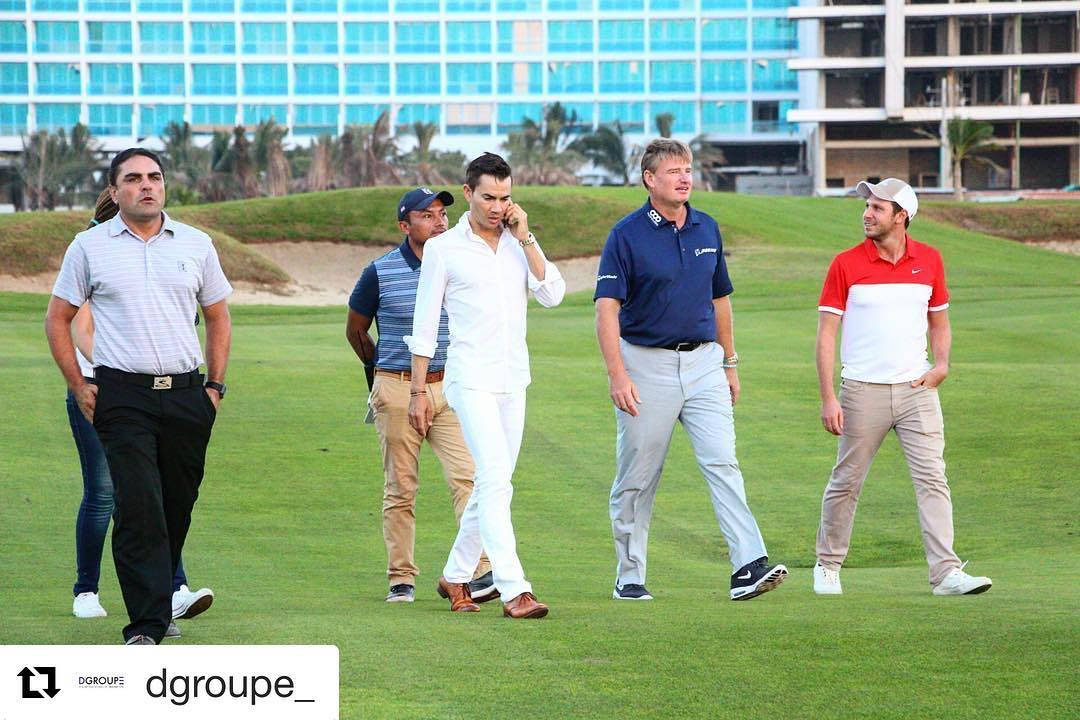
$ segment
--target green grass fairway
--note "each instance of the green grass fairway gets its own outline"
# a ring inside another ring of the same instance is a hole
[[[554,310],[533,309],[529,318],[533,375],[523,449],[515,479],[514,518],[523,566],[552,615],[540,622],[504,621],[495,602],[474,615],[452,615],[433,590],[455,531],[448,492],[431,451],[423,451],[416,557],[422,572],[414,605],[386,605],[380,509],[382,477],[374,428],[360,424],[366,391],[361,370],[343,336],[344,308],[235,308],[229,396],[219,417],[184,559],[193,584],[212,586],[218,597],[210,612],[183,625],[182,643],[335,644],[340,647],[342,718],[1072,718],[1080,698],[1080,544],[1077,537],[1080,413],[1080,260],[921,220],[911,232],[943,250],[952,292],[953,368],[942,392],[958,554],[995,581],[989,594],[938,599],[929,592],[911,483],[894,437],[885,442],[865,486],[841,597],[817,598],[809,585],[821,493],[835,454],[835,440],[820,428],[813,354],[817,294],[829,257],[857,240],[859,202],[701,195],[700,205],[718,214],[729,241],[743,396],[737,408],[739,451],[749,496],[773,558],[793,571],[780,589],[745,604],[726,600],[731,566],[684,433],[677,429],[653,517],[649,583],[655,602],[617,603],[611,599],[614,561],[606,504],[614,467],[614,418],[592,327],[592,298],[579,293]],[[42,328],[46,296],[0,295],[0,643],[118,643],[125,615],[108,553],[101,584],[107,620],[76,620],[70,614],[74,564],[74,519],[81,491],[77,458],[66,420],[63,382],[49,357]]]

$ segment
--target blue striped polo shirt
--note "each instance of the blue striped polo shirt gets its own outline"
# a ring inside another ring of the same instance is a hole
[[[421,263],[406,240],[400,246],[372,262],[362,273],[349,299],[349,307],[358,314],[374,318],[377,326],[376,366],[388,370],[411,370],[411,354],[402,336],[412,334],[413,317]],[[445,308],[441,310],[437,341],[437,349],[429,364],[429,371],[442,370],[445,365],[449,340],[448,318]]]

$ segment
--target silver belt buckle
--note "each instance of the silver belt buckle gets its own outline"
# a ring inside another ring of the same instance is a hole
[[[172,376],[155,376],[154,379],[152,389],[157,390],[168,390],[172,388]]]

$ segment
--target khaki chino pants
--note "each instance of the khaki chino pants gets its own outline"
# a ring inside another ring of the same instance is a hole
[[[817,557],[824,567],[835,570],[840,568],[848,552],[858,497],[875,455],[888,432],[894,429],[907,461],[914,487],[931,585],[937,585],[953,569],[962,566],[953,549],[953,530],[951,496],[945,473],[943,419],[937,390],[924,387],[911,387],[910,383],[888,384],[869,383],[846,379],[841,384],[840,400],[844,415],[844,433],[840,436],[836,463],[824,493],[817,543]]]
[[[414,585],[419,571],[414,562],[415,502],[418,484],[419,453],[423,439],[410,425],[408,419],[410,381],[378,373],[375,377],[371,400],[375,413],[375,425],[379,436],[384,468],[383,531],[388,557],[387,573],[390,585],[403,584]],[[428,384],[428,395],[434,411],[433,421],[426,438],[440,462],[451,493],[456,520],[460,523],[462,514],[473,490],[474,464],[465,444],[457,417],[445,399],[442,382]],[[481,555],[475,574],[476,578],[489,571],[490,565],[485,555]]]

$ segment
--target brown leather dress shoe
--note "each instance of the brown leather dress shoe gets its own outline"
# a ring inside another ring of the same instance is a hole
[[[440,596],[444,598],[449,599],[452,612],[479,612],[481,607],[472,601],[468,583],[450,583],[444,577],[440,577],[437,586],[437,591]]]
[[[503,615],[515,619],[521,619],[532,618],[537,619],[545,617],[549,611],[548,605],[538,602],[533,594],[526,591],[503,605]]]

